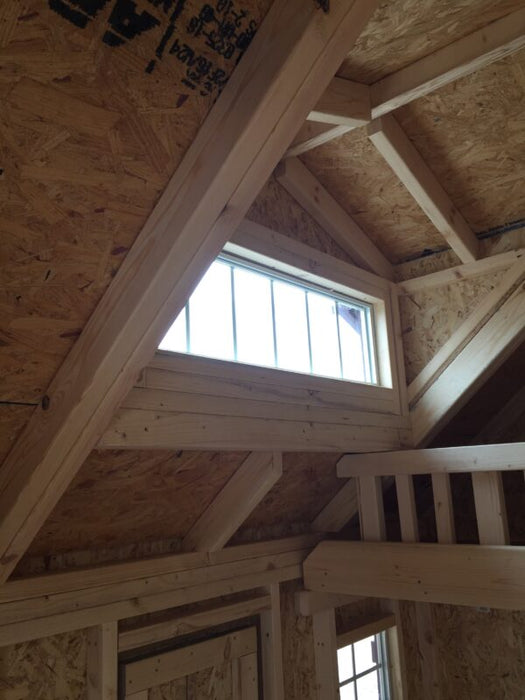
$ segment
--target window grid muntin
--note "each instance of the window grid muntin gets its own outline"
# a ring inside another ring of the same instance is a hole
[[[251,272],[257,272],[270,280],[271,291],[272,331],[273,335],[274,363],[273,369],[282,369],[277,364],[277,339],[275,319],[273,281],[277,280],[304,291],[306,312],[310,374],[314,376],[325,377],[346,381],[360,381],[371,384],[377,384],[377,361],[375,355],[376,340],[373,319],[373,306],[365,301],[357,300],[351,297],[301,278],[295,278],[290,274],[280,272],[261,264],[245,260],[231,253],[221,253],[214,262],[219,262],[230,266],[230,292],[232,311],[233,353],[235,362],[239,362],[238,358],[237,337],[237,318],[235,306],[235,268],[243,268]],[[316,374],[313,369],[311,326],[308,298],[309,290],[334,302],[337,328],[340,377]],[[364,319],[361,335],[361,348],[364,380],[347,379],[344,375],[339,322],[339,306],[340,302],[348,307],[357,309]],[[186,353],[196,355],[200,354],[191,350],[191,310],[190,297],[184,308],[186,319]],[[253,362],[261,366],[272,366]],[[301,373],[297,370],[288,370]]]
[[[338,682],[339,689],[353,683],[354,695],[355,700],[359,700],[357,685],[357,680],[373,673],[377,672],[377,676],[379,680],[379,688],[381,700],[389,700],[390,696],[390,691],[388,673],[387,653],[386,644],[386,635],[384,631],[374,635],[378,659],[376,665],[356,674],[356,664],[354,647],[354,643],[345,646],[350,646],[352,655],[353,675],[343,681]]]

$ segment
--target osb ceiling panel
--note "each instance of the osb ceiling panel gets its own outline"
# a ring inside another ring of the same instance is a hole
[[[0,400],[37,402],[100,299],[209,110],[270,4],[270,0],[236,0],[207,4],[197,0],[166,0],[160,3],[124,3],[113,0],[65,0],[61,2],[5,0],[0,4],[0,178],[1,239],[0,275],[2,327],[0,331]]]
[[[465,36],[511,12],[523,8],[523,0],[404,0],[382,2],[338,73],[340,76],[367,83],[371,83]]]
[[[476,232],[481,232],[525,218],[525,118],[523,108],[525,101],[525,50],[483,69],[399,110],[396,115],[400,123],[453,201]]]
[[[55,554],[76,550],[118,548],[129,544],[157,540],[182,538],[243,461],[248,453],[187,452],[94,451],[86,461],[76,477],[38,534],[28,551],[28,556]]]
[[[304,154],[301,159],[338,202],[354,219],[392,262],[397,262],[410,257],[420,255],[423,250],[444,247],[443,239],[369,140],[364,129],[356,129],[335,140]]]

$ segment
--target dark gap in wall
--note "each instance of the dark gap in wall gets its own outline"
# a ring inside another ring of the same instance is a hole
[[[450,474],[453,507],[456,535],[456,539],[459,544],[479,544],[479,539],[475,507],[472,479],[469,473]]]

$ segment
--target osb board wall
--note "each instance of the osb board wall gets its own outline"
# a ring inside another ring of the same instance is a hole
[[[399,297],[401,324],[407,382],[411,382],[432,358],[453,333],[472,312],[484,297],[496,287],[506,274],[505,269],[485,275]],[[425,257],[421,262],[421,267],[425,270],[424,275],[428,270],[428,264]]]
[[[0,648],[0,696],[6,700],[79,700],[85,697],[87,636],[85,631],[78,631]]]
[[[522,700],[525,683],[525,613],[495,610],[481,610],[474,608],[439,605],[431,605],[432,615],[435,625],[438,666],[436,675],[440,678],[441,697],[445,700],[469,699],[490,700],[501,698],[508,700]],[[405,637],[409,642],[405,647],[405,653],[409,683],[409,692],[407,700],[421,700],[423,696],[421,685],[421,673],[418,653],[410,641],[417,638],[412,603],[406,603],[402,606]]]
[[[398,262],[409,257],[420,255],[423,250],[443,247],[444,240],[431,223],[367,137],[365,128],[354,130],[335,140],[302,155],[301,160],[338,202],[354,219],[392,262]]]
[[[0,400],[37,402],[89,317],[206,116],[219,91],[268,8],[270,0],[235,0],[231,3],[213,2],[213,19],[202,1],[149,3],[142,13],[136,13],[136,3],[96,2],[90,0],[82,3],[6,0],[0,6],[0,60],[2,64],[0,134],[2,188],[0,192],[2,251],[0,274],[2,327],[0,341]],[[231,48],[216,38],[235,13],[238,23]]]
[[[522,0],[409,0],[398,0],[394,2],[382,2],[340,70],[341,76],[367,83],[371,83],[413,62],[509,13],[522,7]]]
[[[231,662],[226,662],[220,665],[212,667],[148,690],[148,700],[232,700],[232,666]]]
[[[525,101],[525,51],[521,51],[441,89],[398,110],[395,116],[442,185],[475,232],[481,232],[519,220],[525,225],[525,141],[523,137],[524,123],[522,106]]]

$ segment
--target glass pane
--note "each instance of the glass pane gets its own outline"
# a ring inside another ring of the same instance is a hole
[[[186,343],[186,306],[180,313],[177,318],[168,331],[159,345],[159,349],[163,350],[167,350],[175,352],[186,352],[187,348]]]
[[[336,302],[330,298],[308,291],[308,302],[310,326],[310,333],[312,352],[312,364],[313,372],[320,375],[337,378],[341,378],[336,309]]]
[[[259,273],[252,272],[238,267],[234,272],[234,287],[237,341],[237,361],[275,367],[274,358],[273,329],[271,298],[271,285],[270,280]]]
[[[232,314],[231,307],[231,296],[230,267],[224,263],[216,261],[211,266],[192,295],[189,302],[190,349],[192,353],[225,360],[234,359]]]
[[[349,645],[343,648],[337,650],[339,683],[350,678],[354,675],[352,652],[352,645]]]
[[[375,636],[371,636],[359,641],[354,644],[354,650],[356,669],[356,674],[362,673],[376,664],[377,657],[375,651]]]
[[[305,295],[304,290],[283,282],[274,281],[274,297],[277,347],[277,363],[279,368],[300,372],[310,373],[310,367]]]
[[[358,700],[381,700],[380,688],[379,685],[379,679],[377,671],[375,671],[362,677],[357,680],[357,694]]]
[[[340,687],[340,700],[355,700],[355,683],[353,682]]]
[[[338,313],[341,347],[343,371],[343,378],[355,381],[366,381],[366,373],[363,354],[363,334],[366,333],[366,325],[365,312],[360,309],[340,303],[338,303]]]

